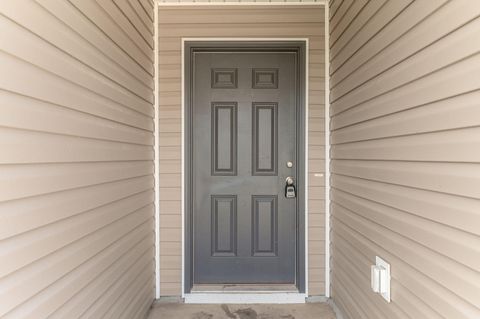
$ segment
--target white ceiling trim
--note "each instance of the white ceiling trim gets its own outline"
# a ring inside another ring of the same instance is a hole
[[[188,2],[164,2],[157,0],[157,5],[160,6],[325,6],[326,0],[318,0],[314,2],[266,2],[268,1],[262,2],[245,1],[239,2],[196,2],[192,1]]]

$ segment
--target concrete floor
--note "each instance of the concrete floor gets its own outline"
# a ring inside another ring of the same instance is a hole
[[[173,303],[158,303],[153,306],[147,319],[244,319],[335,319],[335,314],[329,305],[325,303],[290,304],[270,305],[265,304],[251,305],[204,305]]]

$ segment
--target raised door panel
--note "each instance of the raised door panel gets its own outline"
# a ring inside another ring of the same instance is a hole
[[[252,108],[252,175],[277,175],[278,149],[278,104],[276,103],[254,102]]]
[[[252,222],[253,236],[252,240],[253,246],[252,252],[253,256],[277,256],[278,230],[278,219],[277,200],[277,196],[271,195],[254,195],[252,198]]]
[[[212,175],[237,175],[237,102],[212,102],[212,122],[211,126],[212,130],[212,144],[211,148],[212,152],[211,156],[212,160]]]
[[[237,223],[237,197],[234,195],[213,195],[211,199],[212,223],[212,256],[236,256]]]

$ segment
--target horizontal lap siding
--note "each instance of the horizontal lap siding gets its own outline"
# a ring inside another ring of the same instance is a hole
[[[127,0],[104,1],[82,0],[60,1],[39,0],[35,1],[20,0],[0,2],[0,147],[0,318],[144,318],[154,298],[154,243],[153,84],[153,20],[149,13],[149,1]]]
[[[202,6],[192,7],[159,7],[159,84],[160,184],[160,258],[161,296],[177,296],[181,294],[181,135],[181,37],[237,37],[276,38],[297,37],[310,39],[309,92],[310,101],[309,110],[309,195],[309,294],[314,295],[324,295],[324,289],[324,110],[324,12],[322,7],[289,6],[285,7],[257,6],[253,7],[243,6],[228,7]]]
[[[334,300],[349,319],[410,318],[480,318],[480,313],[480,130],[480,41],[480,5],[477,1],[460,0],[412,1],[386,0],[362,1],[334,0],[331,5],[331,107],[332,231],[332,288]],[[392,264],[392,302],[388,304],[370,289],[370,265],[374,263],[376,254]]]

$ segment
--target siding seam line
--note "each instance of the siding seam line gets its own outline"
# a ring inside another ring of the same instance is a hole
[[[154,75],[153,72],[148,70],[135,58],[125,49],[118,43],[107,34],[104,29],[103,29],[98,25],[91,19],[79,8],[73,3],[68,0],[72,6],[88,20],[94,26],[120,50],[134,62],[139,67],[149,75],[152,76]],[[104,13],[109,17],[111,16],[107,14],[109,13]],[[153,62],[148,59],[150,61],[149,65]]]
[[[405,57],[401,59],[394,64],[376,74],[362,82],[340,96],[336,98],[333,102],[335,102],[354,91],[358,88],[380,76],[386,73],[395,67],[399,65],[420,53],[426,49],[440,42],[455,32],[461,29],[467,25],[480,17],[480,15],[475,17],[454,29],[431,42],[424,46],[420,48],[416,51]],[[354,72],[350,72],[342,81],[349,77]],[[397,41],[395,40],[383,49],[389,48],[388,47]],[[397,40],[404,36],[408,31],[401,35]],[[429,18],[433,13],[432,13],[423,20],[421,22]],[[363,65],[367,63],[367,61],[362,63],[358,69]],[[377,53],[374,57],[383,52],[383,50]],[[445,66],[453,65],[456,61],[452,63]],[[472,53],[469,58],[477,53]],[[411,28],[412,29],[416,27],[420,22],[418,24]],[[358,50],[351,55],[353,56]],[[457,60],[462,62],[463,59]],[[419,77],[415,79],[422,79]],[[364,44],[367,44],[369,40]],[[377,32],[374,36],[378,34]],[[441,70],[441,68],[437,70]]]
[[[130,249],[121,254],[118,258],[113,261],[103,270],[99,274],[93,278],[84,286],[83,286],[82,290],[88,289],[91,284],[95,282],[104,275],[108,273],[109,270],[123,257],[135,249],[139,248],[140,244],[147,241],[145,239],[151,235],[147,234],[136,242]],[[136,261],[135,261],[129,266],[125,270],[120,277],[127,272],[131,270],[132,266],[136,265],[136,262],[142,260],[151,248],[149,245],[141,254]],[[75,298],[75,295],[74,295],[63,303],[63,304],[57,307],[49,316],[55,315],[57,312],[69,302]],[[97,299],[99,299],[102,295],[90,304],[93,305]],[[107,287],[108,289],[111,285]],[[92,257],[93,258],[96,256]]]
[[[336,83],[335,83],[332,89],[336,87],[345,80],[352,74],[356,71],[363,65],[367,63],[387,49],[390,46],[395,43],[409,32],[414,29],[419,25],[432,16],[439,10],[447,4],[448,4],[450,0],[447,0],[446,2],[428,14],[414,25],[402,33],[395,39],[388,44],[379,51],[370,57],[357,67],[352,68],[353,71],[344,76],[345,77]],[[411,6],[413,2],[412,2],[403,9],[393,18],[378,31],[369,38],[354,52],[331,74],[333,75],[340,70],[342,66],[352,59],[355,54],[362,49],[362,48],[382,31],[388,27],[393,21]]]
[[[360,15],[370,2],[370,0],[366,0],[362,7],[358,11],[355,15],[355,16],[351,18],[350,22],[345,26],[343,30],[331,44],[330,43],[330,48],[332,48],[342,37],[348,29],[356,20],[359,15]],[[330,32],[330,36],[334,32],[343,20],[354,4],[356,0],[352,0],[352,2],[349,7],[345,12],[345,13],[342,17]],[[361,25],[357,31],[355,32],[353,36],[354,36],[359,32],[362,30],[366,23],[376,15],[374,13],[365,23]],[[387,2],[387,0],[382,0],[380,1],[384,1],[384,2],[377,11],[384,6]],[[338,56],[338,52],[336,55],[332,55],[332,59],[334,59],[337,54]]]
[[[138,29],[137,27],[128,16],[119,6],[117,2],[118,1],[113,1],[113,5],[121,12],[128,21],[131,26],[136,32],[139,36],[147,45],[153,52],[154,48],[155,47],[152,47],[148,41],[144,36]],[[143,24],[142,20],[138,15],[134,9],[133,9],[128,0],[124,2],[126,2],[126,3],[131,9],[135,14],[142,24]],[[146,27],[148,33],[152,36],[153,36],[148,27]]]
[[[379,115],[356,122],[351,123],[343,126],[339,126],[336,128],[332,129],[332,131],[337,131],[342,129],[351,127],[356,125],[383,118],[388,117],[392,115],[397,115],[400,113],[405,112],[426,106],[429,106],[433,104],[442,102],[450,99],[454,99],[462,96],[478,92],[480,91],[480,89],[475,89],[473,90],[467,91],[454,95],[449,95],[449,96],[432,101],[427,102],[412,106],[407,108],[401,109],[383,114]]]
[[[372,101],[378,98],[389,94],[395,91],[413,83],[424,79],[429,76],[434,75],[434,74],[449,68],[459,63],[463,62],[476,56],[480,55],[480,51],[475,51],[477,52],[472,53],[457,60],[453,61],[438,68],[431,70],[428,72],[414,78],[406,82],[404,82],[399,85],[388,90],[371,97],[367,99],[352,105],[338,112],[334,113],[334,117],[345,112],[354,108],[363,106]],[[338,102],[338,99],[332,102]],[[463,95],[465,92],[462,92]]]
[[[41,99],[35,96],[26,95],[22,93],[6,89],[0,87],[0,91],[19,96],[23,98],[34,100],[39,102],[43,104],[48,104],[49,106],[53,106],[70,111],[80,113],[97,118],[103,120],[126,126],[133,129],[137,129],[146,132],[151,133],[154,131],[140,127],[134,126],[131,124],[126,123],[106,117],[95,114],[79,109],[49,101]]]
[[[339,176],[352,178],[358,180],[362,180],[390,185],[404,187],[418,190],[431,192],[434,193],[443,195],[447,195],[470,199],[473,199],[478,200],[478,198],[472,197],[456,194],[438,191],[433,189],[421,188],[417,186],[408,185],[404,184],[400,184],[384,181],[371,179],[362,177],[358,177],[356,176],[343,174],[334,172],[333,176],[334,175],[338,175]],[[341,191],[342,190],[334,186],[332,188],[336,189]],[[394,208],[397,209],[399,208]]]
[[[152,114],[145,113],[134,108],[126,105],[121,102],[114,100],[110,97],[101,94],[91,89],[73,81],[63,76],[45,69],[42,67],[24,59],[3,50],[0,50],[3,54],[7,55],[20,62],[31,66],[56,78],[58,78],[63,82],[67,82],[74,86],[86,91],[103,99],[107,100],[113,104],[132,111],[138,114],[150,119],[153,114],[153,109],[154,108],[150,107]],[[143,101],[149,104],[152,103],[147,101]]]
[[[42,37],[25,26],[0,13],[3,17],[27,32],[38,38],[43,42],[51,46],[66,56],[79,63],[98,76],[116,84],[141,100],[148,104],[152,102],[145,99],[145,98],[109,76],[81,60],[52,42]],[[90,44],[97,52],[102,52],[97,47],[84,38],[75,30],[58,17],[54,15],[39,3],[38,6],[49,15],[56,19],[74,34],[76,34]],[[13,55],[6,51],[2,50],[2,52],[6,53],[18,59],[34,66],[48,73],[53,74],[79,86],[87,89],[91,91],[92,90],[55,73],[49,71],[39,66],[16,55]],[[122,68],[122,70],[136,79],[136,82],[148,89],[151,89],[140,79],[139,79],[128,71]],[[103,55],[115,65],[120,66],[116,62],[107,57],[109,56]],[[99,95],[110,99],[112,99],[96,92],[95,93]],[[115,89],[115,88],[110,86],[110,88]],[[125,104],[117,102],[122,105]]]

